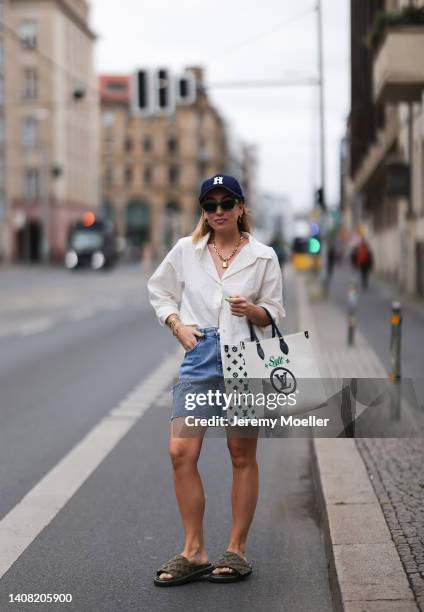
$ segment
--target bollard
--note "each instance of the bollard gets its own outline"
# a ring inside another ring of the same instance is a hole
[[[392,302],[391,327],[390,352],[391,366],[390,379],[394,384],[392,388],[391,401],[391,419],[399,421],[401,413],[401,342],[402,308],[399,302]]]
[[[357,283],[352,279],[349,284],[348,293],[348,307],[347,311],[348,317],[348,346],[354,346],[354,341],[356,325],[356,314],[358,298],[358,290]]]
[[[402,305],[398,302],[392,302],[391,327],[390,353],[391,361],[391,368],[390,377],[393,383],[401,380],[401,340],[402,318]]]

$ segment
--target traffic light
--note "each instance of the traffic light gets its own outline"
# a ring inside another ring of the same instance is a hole
[[[321,249],[321,243],[319,237],[313,236],[315,237],[310,237],[308,240],[308,253],[312,255],[313,254],[319,254]]]
[[[145,117],[151,115],[154,111],[154,103],[153,76],[150,70],[144,69],[140,69],[133,75],[132,88],[132,97],[131,101],[132,111],[135,113]]]
[[[186,73],[177,76],[176,81],[176,103],[180,105],[189,105],[194,103],[196,99],[196,82],[195,75],[191,72],[187,71]]]
[[[175,113],[175,81],[169,70],[165,68],[161,68],[156,71],[155,77],[156,99],[156,109],[158,113],[168,115]]]
[[[323,187],[316,190],[316,205],[319,207],[324,211],[326,210],[325,196]]]

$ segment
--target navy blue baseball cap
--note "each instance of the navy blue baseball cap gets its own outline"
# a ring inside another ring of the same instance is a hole
[[[202,201],[207,194],[214,189],[219,188],[223,189],[227,191],[233,195],[238,199],[244,202],[244,194],[240,184],[237,179],[231,176],[222,174],[217,174],[212,177],[207,179],[202,183],[199,197],[199,201]]]

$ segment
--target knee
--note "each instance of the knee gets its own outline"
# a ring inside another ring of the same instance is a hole
[[[228,446],[229,450],[233,467],[237,469],[242,469],[247,467],[255,463],[255,458],[247,449],[234,443]]]
[[[196,467],[198,458],[196,454],[184,447],[184,444],[175,443],[170,446],[169,453],[173,468],[175,469],[188,468]]]

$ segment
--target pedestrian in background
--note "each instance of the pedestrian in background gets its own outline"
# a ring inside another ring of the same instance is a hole
[[[227,442],[233,470],[232,497],[232,527],[227,548],[214,565],[210,564],[203,537],[203,519],[205,507],[205,497],[197,465],[206,428],[198,429],[195,436],[184,434],[189,428],[185,423],[186,416],[200,417],[225,416],[220,405],[197,406],[188,412],[186,406],[186,395],[199,392],[199,383],[205,380],[211,389],[211,378],[221,393],[225,393],[222,358],[225,349],[250,339],[248,320],[258,328],[258,337],[266,337],[261,328],[271,324],[264,306],[279,325],[285,314],[282,303],[282,278],[277,256],[272,248],[251,237],[243,190],[237,180],[230,176],[218,175],[203,181],[199,198],[201,214],[193,235],[180,238],[148,281],[149,299],[161,324],[169,326],[186,352],[179,371],[179,382],[173,386],[173,402],[170,427],[169,450],[173,468],[174,484],[185,533],[184,549],[157,570],[154,583],[159,586],[172,586],[195,580],[199,575],[208,574],[208,580],[216,582],[230,582],[246,578],[253,570],[246,558],[246,542],[258,498],[257,428],[252,427],[248,437],[232,437],[226,427]]]
[[[351,256],[351,261],[354,267],[358,269],[360,273],[362,290],[366,290],[368,288],[369,276],[371,270],[373,266],[373,255],[370,247],[364,237],[361,237],[359,244],[353,249]]]
[[[328,282],[330,283],[333,273],[336,260],[336,250],[335,246],[333,242],[330,242],[328,246],[327,253],[327,268]]]

